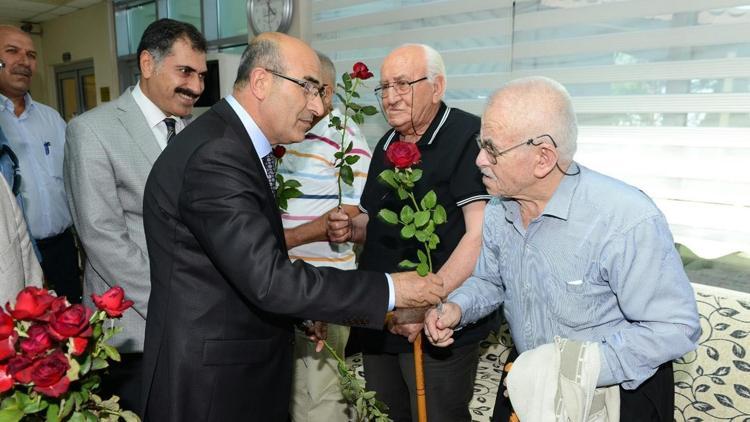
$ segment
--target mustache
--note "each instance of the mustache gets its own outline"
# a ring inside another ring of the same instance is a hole
[[[195,99],[199,98],[200,94],[187,88],[179,87],[175,89],[175,93],[186,95]]]
[[[22,65],[16,65],[11,69],[11,73],[14,74],[19,74],[25,76],[30,77],[32,76],[32,72],[30,68],[26,66]]]

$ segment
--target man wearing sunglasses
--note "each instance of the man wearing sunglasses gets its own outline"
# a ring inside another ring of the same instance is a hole
[[[426,321],[428,339],[441,347],[452,343],[453,329],[469,324],[502,304],[518,354],[536,353],[559,337],[594,347],[597,372],[590,377],[594,387],[613,387],[619,394],[619,412],[622,422],[673,421],[674,406],[672,360],[694,349],[701,331],[695,300],[664,216],[644,192],[575,163],[577,124],[569,94],[560,84],[547,78],[535,77],[510,82],[491,97],[483,117],[479,143],[482,148],[476,159],[489,193],[496,197],[487,206],[484,222],[482,252],[472,277],[449,296],[441,311],[429,310]],[[499,393],[493,420],[507,422],[510,403]],[[513,403],[539,407],[532,397],[513,397]],[[561,353],[560,374],[579,363],[565,366]],[[537,379],[543,364],[528,378]]]
[[[155,162],[144,192],[144,225],[151,266],[152,291],[149,301],[144,357],[144,421],[280,421],[287,420],[292,376],[294,339],[293,322],[297,318],[382,329],[387,311],[395,306],[407,307],[439,302],[443,289],[438,276],[422,278],[415,273],[391,274],[314,267],[301,261],[289,261],[280,215],[274,198],[275,170],[272,145],[301,142],[317,117],[324,114],[319,61],[315,52],[301,40],[278,33],[266,33],[252,39],[241,58],[233,93],[212,107],[181,132]]]
[[[332,214],[330,221],[333,239],[365,243],[358,268],[383,271],[396,271],[401,260],[415,258],[415,241],[401,239],[398,227],[389,225],[375,217],[381,209],[399,210],[404,205],[388,186],[378,181],[378,175],[386,168],[385,151],[392,142],[403,141],[416,144],[421,154],[421,162],[416,166],[424,171],[414,188],[415,197],[422,198],[430,189],[436,192],[438,201],[447,211],[448,221],[435,229],[441,241],[432,256],[433,267],[443,279],[447,293],[459,286],[470,274],[478,255],[481,242],[481,224],[485,203],[489,198],[481,182],[481,175],[473,162],[479,148],[474,141],[479,129],[479,118],[442,102],[446,86],[445,68],[439,53],[427,45],[405,45],[391,52],[385,59],[381,68],[380,82],[375,91],[391,129],[380,140],[374,149],[367,180],[361,199],[362,214],[350,220],[341,214]],[[425,343],[424,353],[425,393],[429,421],[471,421],[469,405],[472,396],[480,341],[500,325],[493,314],[462,332],[454,345],[448,349],[439,349]],[[411,342],[422,329],[422,324],[393,324],[388,332],[376,332],[369,330],[353,330],[353,336],[361,343],[367,388],[377,393],[377,397],[389,406],[389,415],[395,422],[416,420],[416,405],[412,403],[416,390]]]

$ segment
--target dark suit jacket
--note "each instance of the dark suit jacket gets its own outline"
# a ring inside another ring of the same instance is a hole
[[[155,163],[147,181],[144,198],[144,222],[151,267],[152,290],[148,310],[144,357],[144,415],[148,421],[286,421],[291,381],[293,338],[292,317],[382,329],[388,301],[388,288],[383,273],[341,271],[310,266],[298,261],[292,264],[288,258],[279,214],[263,168],[244,126],[226,101],[222,100],[181,132],[170,144]]]

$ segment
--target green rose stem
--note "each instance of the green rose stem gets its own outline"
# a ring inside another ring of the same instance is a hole
[[[343,127],[341,130],[341,135],[340,150],[341,156],[340,161],[345,161],[345,154],[352,149],[351,148],[347,148],[345,144],[348,120],[349,116],[347,112],[352,98],[352,92],[356,92],[360,79],[356,77],[351,90],[346,90],[346,98],[344,102],[345,107]],[[342,203],[342,174],[344,171],[342,166],[337,176],[338,194],[338,204],[337,206],[340,210]]]

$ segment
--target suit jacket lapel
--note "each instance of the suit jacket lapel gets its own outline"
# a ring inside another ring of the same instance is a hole
[[[247,146],[247,150],[250,155],[255,171],[263,181],[261,189],[265,192],[267,203],[275,205],[266,208],[271,209],[271,213],[267,214],[277,237],[283,246],[283,250],[287,251],[280,212],[276,206],[276,201],[272,191],[266,180],[266,176],[265,169],[261,163],[259,156],[245,127],[230,105],[223,99],[212,107],[227,123],[234,133],[237,134],[242,144]]]
[[[132,96],[132,86],[117,99],[118,118],[134,142],[139,148],[152,166],[161,153],[161,149],[150,128],[145,117]]]

